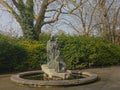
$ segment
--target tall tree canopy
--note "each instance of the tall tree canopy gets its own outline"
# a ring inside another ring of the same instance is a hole
[[[45,22],[44,19],[45,21],[45,15],[48,5],[55,1],[56,0],[43,0],[42,3],[40,1],[40,3],[38,2],[38,3],[42,5],[39,6],[41,6],[39,11],[40,12],[36,14],[35,12],[37,11],[34,11],[38,9],[35,9],[35,6],[37,2],[38,0],[12,0],[6,1],[8,0],[4,1],[6,0],[0,0],[0,2],[6,9],[17,21],[20,25],[23,31],[24,37],[30,39],[38,39],[39,37],[40,32],[41,34],[41,28],[44,24],[51,23],[55,22],[55,19],[48,22],[49,21]]]
[[[118,42],[117,38],[120,36],[118,32],[120,32],[120,0],[0,0],[0,7],[2,4],[2,7],[6,9],[16,20],[22,28],[23,34],[24,37],[30,39],[39,39],[39,36],[44,25],[46,26],[46,24],[53,25],[52,23],[53,23],[57,22],[61,24],[58,26],[65,25],[69,27],[69,28],[66,29],[74,30],[74,33],[76,33],[80,35],[94,35],[101,36],[113,42]]]
[[[57,21],[58,21],[59,17],[62,14],[60,13],[64,14],[71,13],[75,10],[81,5],[82,5],[82,2],[83,4],[85,0],[79,0],[81,1],[75,0],[0,0],[0,4],[14,17],[21,27],[23,31],[24,37],[30,39],[39,39],[39,34],[41,33],[41,29],[43,25],[53,23]],[[53,13],[48,13],[48,12],[52,12]]]

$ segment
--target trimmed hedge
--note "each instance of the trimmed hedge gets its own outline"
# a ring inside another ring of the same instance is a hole
[[[100,67],[107,66],[116,65],[120,63],[120,47],[116,46],[108,41],[105,40],[101,38],[98,38],[86,36],[78,36],[80,37],[75,36],[60,35],[55,37],[58,37],[60,46],[61,48],[61,54],[63,57],[63,58],[67,65],[68,69],[78,69],[92,67]],[[47,58],[46,53],[46,42],[48,41],[49,37],[49,35],[41,35],[40,37],[40,41],[34,41],[18,39],[11,38],[0,35],[0,72],[18,71],[31,70],[35,69],[39,69],[41,68],[40,65],[44,63],[46,63]]]
[[[0,72],[3,72],[8,71],[6,72],[14,71],[16,67],[17,67],[21,64],[23,64],[21,63],[25,60],[24,57],[26,57],[26,52],[22,47],[18,46],[15,42],[16,40],[15,39],[11,39],[8,37],[0,36]]]
[[[59,36],[60,41],[59,39],[59,41],[61,46],[61,53],[66,63],[68,68],[71,69],[76,69],[92,67],[100,67],[107,66],[116,65],[120,63],[120,47],[118,47],[108,41],[105,40],[101,38],[90,37],[88,36],[83,36],[77,37],[61,35],[62,36]]]
[[[20,69],[25,70],[40,69],[41,67],[40,68],[41,64],[46,63],[46,57],[47,59],[46,53],[45,44],[41,44],[40,42],[36,41],[21,40],[19,42],[18,40],[18,44],[17,42],[18,46],[20,46],[27,52],[26,59],[23,63],[24,64],[20,65],[21,66],[17,69],[19,70]]]
[[[37,41],[23,40],[22,40],[11,38],[4,36],[0,35],[0,72],[5,72],[18,71],[31,70],[36,69],[40,69],[40,65],[46,62],[46,55],[45,44],[41,44],[41,43]]]

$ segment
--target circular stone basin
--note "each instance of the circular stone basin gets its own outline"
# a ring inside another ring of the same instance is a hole
[[[90,73],[88,72],[72,71],[71,71],[72,73],[70,78],[66,80],[48,80],[43,78],[43,72],[41,71],[27,71],[29,72],[24,72],[14,75],[11,76],[11,79],[12,81],[22,85],[26,85],[34,87],[49,86],[65,86],[76,85],[80,85],[89,83],[97,80],[98,78],[99,77],[95,74]]]

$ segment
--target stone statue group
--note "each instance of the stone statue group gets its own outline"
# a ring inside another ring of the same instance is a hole
[[[58,43],[58,39],[53,36],[52,35],[50,39],[47,43],[47,47],[46,45],[47,53],[47,64],[49,69],[55,69],[56,72],[60,73],[61,72],[65,72],[66,70],[66,65],[63,61],[61,57],[59,44]]]

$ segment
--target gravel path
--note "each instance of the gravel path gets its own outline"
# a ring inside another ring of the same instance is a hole
[[[45,87],[37,88],[33,88],[26,86],[19,85],[15,83],[11,82],[10,77],[12,75],[0,75],[0,90],[120,90],[120,66],[116,67],[103,68],[89,69],[83,71],[87,71],[95,73],[99,75],[100,79],[100,81],[97,81],[97,82],[85,85],[78,86],[62,87]]]

